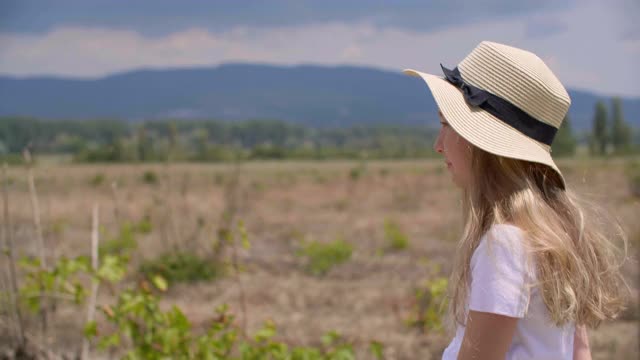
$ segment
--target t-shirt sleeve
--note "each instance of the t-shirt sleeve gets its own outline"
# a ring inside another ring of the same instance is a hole
[[[512,317],[521,318],[525,316],[530,297],[530,287],[533,277],[532,268],[527,258],[521,230],[513,225],[493,225],[492,227],[482,238],[471,259],[471,278],[468,309],[475,311],[493,313]]]

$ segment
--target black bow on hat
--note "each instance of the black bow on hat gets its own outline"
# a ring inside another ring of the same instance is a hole
[[[479,88],[469,84],[463,80],[461,73],[457,67],[452,70],[447,69],[441,63],[441,67],[445,76],[445,80],[461,90],[468,105],[481,108],[525,135],[544,144],[551,145],[558,128],[538,120],[533,117],[508,101]]]

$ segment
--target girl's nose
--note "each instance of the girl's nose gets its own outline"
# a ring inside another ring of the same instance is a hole
[[[434,151],[441,154],[443,153],[443,148],[440,134],[439,134],[433,146]]]

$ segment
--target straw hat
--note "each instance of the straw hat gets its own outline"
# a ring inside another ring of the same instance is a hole
[[[496,155],[544,164],[550,167],[557,172],[564,185],[564,178],[551,156],[551,143],[569,108],[571,100],[563,85],[541,59],[531,52],[498,43],[483,41],[452,70],[442,67],[445,76],[437,76],[410,69],[404,70],[405,74],[422,78],[427,84],[440,110],[449,124],[458,134],[477,147]]]

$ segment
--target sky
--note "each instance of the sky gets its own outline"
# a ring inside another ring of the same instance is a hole
[[[92,78],[143,68],[210,67],[232,62],[286,65],[312,64],[329,66],[346,65],[364,66],[399,72],[406,67],[439,74],[440,64],[454,68],[481,40],[495,41],[532,51],[541,57],[567,87],[601,94],[640,97],[640,0],[500,0],[476,1],[326,0],[262,0],[208,1],[180,0],[0,0],[0,74],[20,77],[49,76]]]

